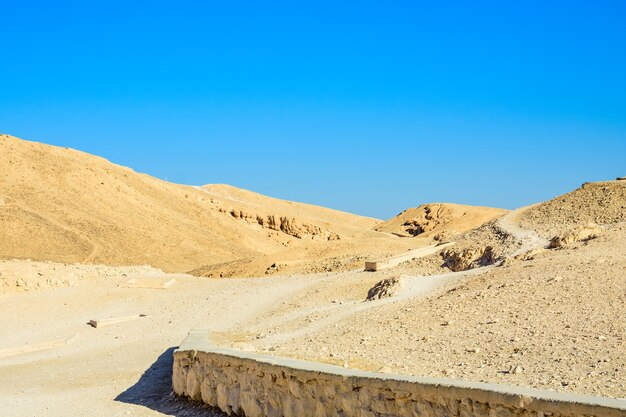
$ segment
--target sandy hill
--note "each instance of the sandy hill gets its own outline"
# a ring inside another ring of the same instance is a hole
[[[487,222],[505,214],[507,210],[495,208],[443,203],[430,203],[413,208],[409,208],[398,215],[382,223],[375,226],[375,230],[391,233],[401,236],[419,236],[428,237],[443,233],[453,235],[477,228]]]
[[[377,220],[319,207],[275,199],[224,185],[194,187],[169,183],[112,163],[102,158],[74,150],[26,141],[2,134],[0,143],[0,258],[44,260],[72,263],[98,263],[112,265],[136,265],[147,264],[169,271],[187,271],[207,265],[220,264],[279,253],[289,247],[301,250],[322,247],[340,241],[344,246],[357,239],[368,238],[378,240],[383,235],[371,231]]]

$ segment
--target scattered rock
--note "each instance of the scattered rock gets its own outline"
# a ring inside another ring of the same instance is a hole
[[[546,252],[546,249],[542,248],[534,248],[523,254],[515,256],[514,260],[515,259],[518,260],[527,261],[535,259],[536,256],[545,252]]]
[[[265,274],[268,275],[278,272],[280,268],[280,266],[275,263],[274,263],[268,267],[265,271]]]
[[[393,277],[391,278],[384,279],[373,286],[368,292],[366,300],[370,301],[379,299],[392,297],[396,295],[402,290],[403,286],[403,279],[400,277]]]
[[[562,280],[563,278],[562,276],[558,275],[556,276],[549,279],[548,278],[548,282],[558,282]]]
[[[449,231],[441,231],[433,236],[433,240],[437,241],[440,244],[446,243],[451,241],[454,235],[454,234]]]
[[[510,374],[519,374],[523,372],[523,368],[519,365],[515,364],[517,365],[510,365],[508,369],[509,370],[503,371],[503,373]]]

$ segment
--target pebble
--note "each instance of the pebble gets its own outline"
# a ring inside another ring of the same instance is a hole
[[[378,371],[378,372],[383,373],[388,373],[386,374],[393,373],[393,370],[388,366],[382,366]]]

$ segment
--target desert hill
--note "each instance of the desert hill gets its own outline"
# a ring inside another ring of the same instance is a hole
[[[462,232],[503,214],[505,210],[449,204],[431,204],[408,210],[387,222],[317,206],[278,199],[223,184],[192,186],[169,183],[83,152],[23,140],[7,135],[0,135],[0,225],[0,259],[25,259],[71,263],[100,264],[112,266],[148,265],[169,272],[185,272],[208,277],[258,276],[276,274],[330,272],[361,268],[367,258],[383,258],[433,243],[431,238]],[[423,234],[406,232],[411,227],[423,230]],[[403,239],[398,236],[420,234],[416,239]]]
[[[437,274],[451,270],[458,271],[498,263],[513,257],[532,258],[542,250],[536,249],[529,253],[524,253],[525,247],[557,248],[577,242],[589,240],[626,221],[626,181],[615,180],[584,184],[579,188],[548,201],[522,208],[465,231],[454,238],[455,244],[451,247],[427,257],[416,260],[408,264],[404,272],[414,274]],[[386,223],[376,226],[377,230]],[[429,235],[425,233],[418,236]]]
[[[536,205],[525,211],[520,218],[521,225],[533,229],[546,238],[551,238],[572,228],[590,223],[601,225],[607,225],[626,221],[626,181],[620,180],[613,181],[592,182],[584,184],[579,188],[550,200]]]
[[[347,243],[355,238],[376,237],[381,234],[370,231],[377,220],[310,205],[284,201],[223,185],[195,187],[169,183],[83,152],[23,140],[3,134],[0,138],[0,196],[0,258],[117,265],[150,265],[167,271],[182,272],[208,265],[282,252],[288,246],[299,248],[323,245],[335,240]]]
[[[489,221],[506,214],[507,210],[494,208],[445,203],[431,203],[408,209],[375,227],[375,230],[391,233],[401,236],[417,236],[430,237],[441,233],[453,235],[474,229]]]

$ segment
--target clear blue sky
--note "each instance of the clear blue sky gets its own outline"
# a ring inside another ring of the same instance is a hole
[[[442,201],[512,208],[556,196],[586,182],[626,175],[626,1],[360,2],[235,2],[81,1],[49,2],[5,1],[0,4],[0,131],[27,139],[84,150],[170,181],[189,184],[226,183],[278,197],[317,204],[387,219],[407,207],[433,201]]]

